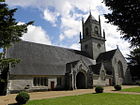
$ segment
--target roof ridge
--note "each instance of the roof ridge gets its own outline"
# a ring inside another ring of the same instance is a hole
[[[117,50],[118,49],[113,49],[115,50],[111,50],[106,52],[100,53],[99,57],[98,55],[97,61],[103,61],[112,59],[114,55]]]
[[[68,48],[58,46],[45,44],[41,43],[32,42],[23,40],[21,42],[29,43],[34,44],[47,46],[52,47],[60,48],[70,50],[79,51],[81,50],[79,50]]]

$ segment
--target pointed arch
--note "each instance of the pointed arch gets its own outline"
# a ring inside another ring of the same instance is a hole
[[[83,72],[79,72],[76,77],[76,85],[77,89],[85,89],[86,87],[86,77]]]
[[[118,74],[119,78],[123,78],[124,77],[123,70],[123,66],[121,61],[118,61]]]

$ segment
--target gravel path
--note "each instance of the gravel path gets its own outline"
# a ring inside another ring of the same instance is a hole
[[[94,89],[77,89],[79,90],[67,91],[53,91],[39,92],[35,92],[29,93],[30,95],[30,100],[44,99],[51,98],[66,96],[69,96],[82,94],[93,93],[95,92]],[[17,94],[11,94],[4,96],[0,96],[0,105],[7,105],[11,103],[15,103],[15,101],[16,103],[15,98]],[[136,94],[140,95],[140,93],[130,92],[125,92],[111,91],[115,89],[111,86],[107,86],[109,87],[104,87],[104,92],[109,93],[114,93],[129,94]],[[125,88],[137,87],[139,86],[122,86],[123,90]]]

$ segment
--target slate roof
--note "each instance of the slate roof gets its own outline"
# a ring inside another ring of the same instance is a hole
[[[98,63],[95,65],[91,65],[90,67],[92,68],[93,74],[95,74],[99,75],[100,73],[101,68],[102,64],[103,63]],[[111,75],[112,75],[112,69],[110,69],[110,67],[105,65],[104,66],[106,73],[106,74]]]
[[[110,64],[109,63],[111,61],[115,54],[117,50],[116,48],[115,50],[113,50],[101,53],[98,57],[97,59],[97,63],[99,64],[107,61],[108,63],[106,64],[104,64],[104,69],[105,67],[106,72],[108,75],[112,75],[112,65]],[[95,70],[97,69],[98,72],[98,68],[97,68],[99,66],[98,64],[97,67],[96,67],[96,64],[95,67],[96,69]]]
[[[102,63],[99,63],[95,65],[91,65],[92,70],[94,74],[98,74],[99,75],[100,74],[101,64]]]
[[[97,62],[108,61],[112,59],[114,55],[117,50],[116,48],[115,50],[113,50],[106,52],[100,54],[97,59]]]
[[[17,75],[65,75],[66,69],[66,64],[70,62],[76,61],[82,59],[88,65],[93,65],[94,63],[95,62],[91,59],[85,56],[84,57],[85,53],[77,50],[75,50],[59,47],[47,45],[34,43],[32,42],[23,41],[16,43],[16,44],[7,50],[7,57],[21,58],[21,62],[20,63],[16,65],[16,67],[11,70],[10,74]]]
[[[90,14],[85,23],[93,21],[97,21],[96,22],[98,21]]]

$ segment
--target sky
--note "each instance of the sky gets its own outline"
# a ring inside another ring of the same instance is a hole
[[[23,35],[22,39],[28,41],[45,44],[57,46],[79,50],[80,50],[79,38],[79,34],[82,29],[82,25],[81,20],[83,16],[84,20],[86,20],[89,15],[90,10],[92,14],[98,21],[98,17],[100,14],[101,18],[101,21],[102,29],[105,29],[106,35],[106,50],[112,50],[117,48],[118,44],[119,48],[125,57],[129,53],[130,49],[129,48],[129,43],[120,38],[121,36],[119,31],[117,31],[117,26],[114,26],[108,23],[106,23],[107,20],[105,19],[103,14],[111,12],[108,9],[102,2],[104,0],[7,0],[6,3],[8,4],[9,8],[18,8],[18,9],[14,16],[19,23],[19,24],[26,23],[30,21],[34,21],[33,25],[28,26],[28,32]]]

